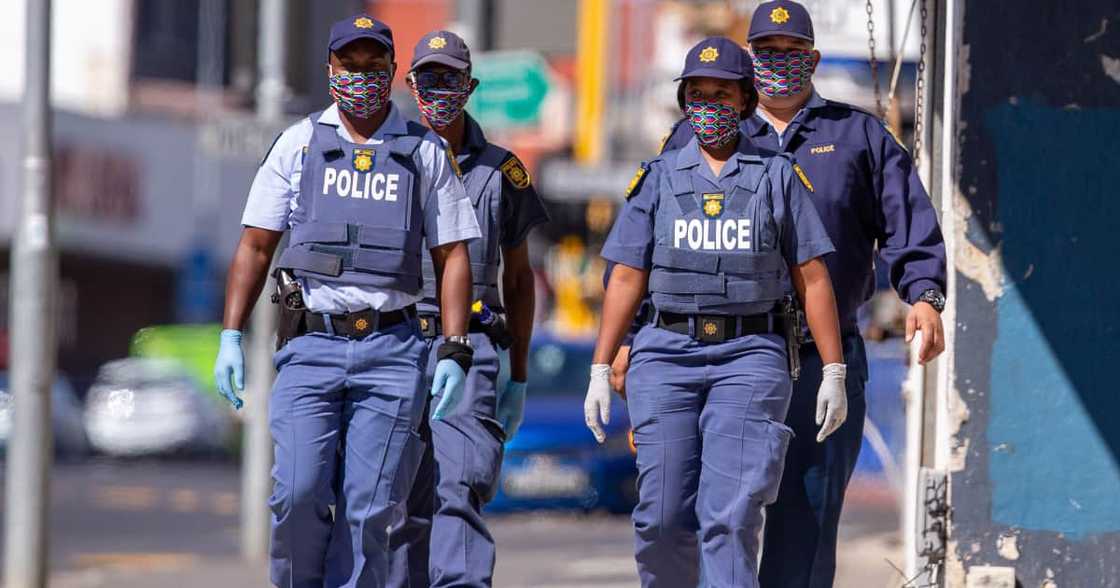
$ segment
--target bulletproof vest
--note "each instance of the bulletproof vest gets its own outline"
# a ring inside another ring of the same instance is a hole
[[[770,194],[772,182],[765,181],[770,162],[759,158],[743,164],[730,192],[706,190],[711,187],[708,181],[697,177],[698,168],[675,169],[678,151],[665,155],[662,160],[668,173],[660,175],[659,204],[655,220],[655,239],[649,283],[653,304],[660,311],[690,314],[704,313],[745,315],[769,311],[784,294],[788,280],[788,270],[779,248],[779,231],[773,215],[773,198],[780,198],[782,194]]]
[[[500,166],[510,155],[508,151],[492,144],[488,144],[479,155],[469,160],[463,168],[463,180],[467,195],[471,199],[481,232],[481,237],[468,243],[473,286],[472,301],[480,300],[493,310],[502,308],[498,286],[501,233],[502,179]],[[430,255],[424,255],[422,261],[424,280],[424,298],[418,306],[422,312],[438,312],[435,272]]]
[[[335,126],[319,123],[317,113],[311,116],[313,134],[304,157],[297,207],[292,214],[290,243],[278,262],[278,267],[290,269],[299,277],[308,277],[330,283],[367,286],[415,295],[420,292],[423,214],[420,206],[419,177],[412,157],[426,131],[422,126],[409,122],[405,135],[385,135],[383,144],[356,145],[340,138]]]

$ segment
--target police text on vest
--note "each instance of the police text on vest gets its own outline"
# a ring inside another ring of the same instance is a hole
[[[361,199],[371,199],[380,201],[395,202],[398,198],[399,174],[371,173],[360,173],[355,171],[328,167],[324,170],[322,195],[330,195],[332,186],[337,196]]]
[[[751,246],[750,219],[703,220],[695,219],[690,220],[676,219],[674,225],[674,247],[682,249],[682,241],[687,243],[688,248],[694,250],[749,250]]]

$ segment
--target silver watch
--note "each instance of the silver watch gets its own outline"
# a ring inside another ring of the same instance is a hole
[[[938,290],[931,288],[922,292],[919,297],[918,300],[929,304],[939,313],[943,312],[946,302],[946,296]]]
[[[447,342],[459,344],[467,346],[473,348],[470,341],[469,336],[465,335],[453,335],[445,337],[445,339]]]

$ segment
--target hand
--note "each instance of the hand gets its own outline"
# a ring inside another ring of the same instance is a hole
[[[848,410],[845,384],[846,374],[846,364],[831,363],[823,366],[822,380],[817,395],[816,417],[815,421],[817,425],[822,425],[816,439],[818,443],[822,442],[842,425],[846,419]]]
[[[218,354],[215,362],[214,373],[218,391],[236,409],[240,409],[243,405],[243,400],[237,396],[234,390],[244,391],[244,356],[241,345],[242,334],[239,330],[225,329],[220,332],[220,342]]]
[[[625,400],[626,396],[625,384],[626,380],[626,375],[629,365],[630,345],[620,347],[611,366],[610,386]]]
[[[913,340],[916,331],[922,331],[922,340],[918,358],[919,363],[923,365],[932,360],[944,351],[945,341],[941,316],[933,306],[926,302],[919,301],[912,306],[906,320],[906,334],[905,339],[908,344]]]
[[[526,395],[526,382],[511,381],[507,383],[498,400],[496,413],[497,419],[501,424],[505,432],[507,441],[513,438],[523,421]]]
[[[606,438],[606,434],[602,426],[608,424],[610,420],[610,385],[609,381],[611,368],[608,364],[592,364],[590,371],[590,381],[584,404],[585,423],[594,435],[598,443],[603,443]]]
[[[466,374],[462,367],[454,359],[446,358],[438,361],[435,371],[433,385],[430,393],[433,397],[442,396],[432,415],[432,420],[441,420],[455,409],[462,397],[465,387]]]

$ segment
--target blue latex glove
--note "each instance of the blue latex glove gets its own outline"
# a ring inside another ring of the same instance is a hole
[[[465,389],[466,374],[458,363],[454,359],[446,358],[437,362],[431,393],[432,397],[443,395],[432,414],[432,419],[440,420],[451,413],[461,400]]]
[[[498,400],[496,415],[506,434],[506,441],[511,440],[518,430],[523,420],[526,394],[526,382],[511,381],[507,382]]]
[[[215,363],[214,372],[218,390],[222,396],[226,398],[236,410],[243,406],[243,400],[237,396],[234,390],[244,391],[244,357],[241,345],[242,332],[235,330],[225,329],[220,332],[220,344],[218,353]]]

